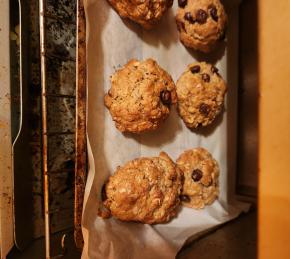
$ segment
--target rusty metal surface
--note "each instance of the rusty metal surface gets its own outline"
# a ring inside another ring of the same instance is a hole
[[[54,244],[54,233],[68,229],[72,230],[74,225],[74,204],[75,196],[74,185],[75,181],[76,109],[76,1],[65,0],[44,0],[45,9],[43,13],[46,21],[44,25],[46,43],[44,56],[45,62],[43,68],[46,84],[45,94],[41,94],[39,30],[39,0],[21,0],[26,4],[28,13],[26,17],[28,25],[25,34],[28,38],[26,48],[29,54],[27,58],[28,84],[25,89],[28,93],[26,102],[28,111],[26,130],[28,134],[26,139],[28,148],[24,158],[32,164],[32,195],[32,199],[27,199],[32,205],[32,229],[34,238],[42,237],[44,233],[44,218],[45,212],[49,207],[50,234]],[[19,124],[20,113],[19,74],[19,54],[16,47],[11,62],[13,69],[12,79],[14,91],[11,97],[13,120],[12,134],[15,138]],[[13,38],[11,42],[12,46],[18,46],[18,32],[16,23],[11,26]],[[16,9],[12,5],[12,17],[17,16]],[[44,192],[46,188],[49,195],[44,203]],[[46,107],[42,113],[41,98]],[[45,119],[45,128],[40,122]],[[47,184],[45,189],[43,184],[45,179]],[[44,147],[44,156],[41,154]],[[18,1],[10,1],[11,4]],[[45,174],[41,174],[44,168]],[[48,207],[44,211],[44,205]]]
[[[42,128],[42,162],[43,180],[44,194],[43,192],[44,200],[44,219],[45,241],[45,254],[47,259],[50,259],[51,255],[51,239],[50,235],[51,231],[50,222],[50,208],[49,204],[50,194],[50,182],[48,168],[48,138],[47,134],[48,130],[47,105],[47,99],[46,94],[47,96],[46,73],[46,44],[45,21],[45,15],[44,17],[45,9],[45,4],[43,0],[39,0],[39,12],[40,40],[40,49],[41,55],[40,59],[41,71],[40,69],[41,75],[41,92],[42,98],[41,102]]]
[[[0,57],[1,55],[0,64],[0,147],[1,145],[0,152],[0,255],[4,258],[13,245],[13,208],[12,203],[13,191],[12,169],[11,167],[12,163],[11,148],[12,150],[11,131],[11,111],[10,106],[11,104],[10,73],[9,36],[10,35],[9,28],[9,1],[0,1],[0,8],[1,12],[0,21]]]
[[[51,214],[51,233],[73,227],[74,201],[74,177],[70,177],[74,174],[75,148],[75,138],[74,134],[75,128],[75,36],[76,32],[75,15],[76,1],[64,1],[46,0],[47,9],[48,31],[47,41],[48,39],[46,74],[48,100],[48,127],[49,135],[48,156],[48,167],[58,174],[58,178],[52,178],[51,185],[53,191],[49,201],[52,210],[56,212]],[[27,5],[29,15],[26,16],[28,27],[24,34],[28,36],[28,42],[25,47],[28,51],[29,55],[27,59],[28,81],[27,89],[28,93],[27,108],[29,109],[27,121],[28,141],[29,149],[25,155],[32,163],[32,188],[33,196],[30,200],[32,206],[33,238],[44,236],[43,190],[42,161],[41,149],[42,145],[41,134],[41,103],[40,70],[39,29],[38,0],[24,1]],[[12,51],[11,61],[12,69],[12,92],[11,96],[12,108],[12,137],[15,138],[19,125],[20,105],[19,82],[19,54],[17,50],[19,21],[15,21],[11,27],[11,33],[13,37],[11,41]],[[17,17],[15,6],[11,6],[11,18]],[[64,212],[56,209],[61,206],[71,209]],[[58,135],[54,134],[67,132],[71,133]],[[65,31],[65,36],[60,35]],[[18,0],[9,2],[12,4]],[[59,172],[63,172],[61,178]]]
[[[83,0],[77,0],[77,69],[76,73],[77,83],[77,90],[76,107],[77,111],[76,122],[76,155],[75,188],[75,215],[74,219],[75,227],[75,242],[78,249],[83,249],[83,239],[81,227],[82,212],[85,187],[86,179],[87,175],[87,171],[86,138],[86,29],[84,8],[83,4]]]
[[[44,30],[42,37],[46,40],[46,45],[42,50],[42,56],[45,61],[42,65],[44,76],[42,84],[46,86],[41,91],[40,62],[40,49],[38,40],[40,36],[39,25],[39,0],[27,1],[29,5],[29,43],[27,47],[30,51],[30,62],[28,69],[30,73],[30,83],[28,89],[31,95],[30,102],[29,125],[28,129],[31,135],[29,139],[30,150],[29,155],[31,159],[33,171],[33,214],[32,221],[34,222],[33,231],[35,239],[44,235],[44,214],[46,213],[47,236],[55,232],[75,226],[74,238],[77,246],[80,250],[83,245],[81,226],[82,208],[86,178],[86,130],[85,126],[86,114],[86,64],[85,57],[86,53],[85,44],[85,18],[83,6],[83,1],[79,1],[77,7],[76,2],[64,0],[57,1],[53,0],[44,0],[45,9],[43,13],[45,18],[43,22]],[[14,119],[18,121],[19,94],[15,91]],[[77,59],[78,65],[76,71],[76,34],[78,34],[77,47]],[[19,81],[15,72],[16,86]]]
[[[68,70],[62,65],[64,74],[60,74],[53,68],[53,64],[61,65],[65,64],[67,68],[73,68],[75,59],[75,34],[76,26],[73,20],[61,19],[63,14],[60,10],[65,11],[71,2],[67,1],[53,1],[39,0],[39,16],[41,64],[42,128],[42,160],[43,182],[43,192],[44,196],[43,203],[44,209],[45,243],[46,259],[62,256],[62,253],[57,255],[51,244],[53,239],[52,232],[59,230],[59,226],[64,226],[68,228],[73,226],[74,194],[74,190],[73,186],[74,180],[75,146],[75,91],[70,89],[75,87],[75,80],[70,80],[75,71]],[[58,84],[47,81],[55,78],[59,79]],[[59,90],[65,86],[63,91]],[[57,89],[52,89],[53,85]],[[76,15],[72,13],[72,17]]]
[[[46,89],[47,110],[48,162],[48,171],[50,175],[50,199],[49,199],[51,227],[52,232],[56,232],[64,229],[73,227],[74,201],[74,175],[75,153],[75,74],[76,40],[76,26],[75,21],[76,13],[76,1],[60,0],[45,0],[45,21],[46,51]]]

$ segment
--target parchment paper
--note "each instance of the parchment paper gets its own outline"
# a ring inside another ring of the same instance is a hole
[[[248,206],[234,201],[233,196],[235,172],[235,151],[237,75],[237,36],[236,32],[238,19],[236,1],[232,1],[228,9],[229,19],[228,44],[222,46],[214,53],[210,55],[201,55],[188,50],[179,42],[174,17],[174,13],[177,7],[176,0],[173,9],[169,11],[153,31],[143,31],[139,26],[127,21],[122,20],[108,4],[105,0],[85,0],[85,7],[87,22],[87,69],[88,81],[87,126],[89,165],[89,172],[85,195],[83,217],[83,231],[85,243],[82,258],[143,259],[151,259],[174,258],[186,240],[197,233],[205,230],[236,217],[242,210],[246,210]],[[153,58],[177,80],[188,64],[192,63],[196,59],[205,60],[215,63],[223,77],[227,80],[229,89],[227,96],[225,112],[216,121],[212,126],[201,131],[193,132],[187,129],[173,107],[170,117],[157,131],[140,135],[123,134],[117,131],[107,109],[103,103],[104,94],[110,87],[109,76],[120,66],[124,65],[130,58],[145,59],[149,57]],[[142,156],[157,156],[162,149],[175,159],[185,150],[199,146],[208,149],[219,163],[221,172],[220,179],[220,193],[219,200],[202,210],[183,208],[177,217],[167,224],[149,225],[122,222],[113,218],[105,220],[97,216],[97,206],[101,188],[108,175],[112,174],[118,165],[122,165],[129,160]]]

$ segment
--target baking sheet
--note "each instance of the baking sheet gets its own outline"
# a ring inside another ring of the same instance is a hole
[[[237,76],[237,36],[238,8],[237,1],[232,1],[228,7],[229,21],[228,44],[221,45],[216,52],[206,56],[195,53],[185,48],[178,40],[178,34],[174,19],[174,13],[177,7],[176,0],[173,9],[169,11],[153,31],[144,31],[137,25],[121,19],[105,1],[93,0],[84,1],[87,23],[87,63],[88,89],[87,126],[89,171],[85,194],[83,217],[83,232],[85,241],[82,258],[110,258],[114,259],[135,258],[141,259],[150,258],[173,258],[185,242],[193,235],[234,218],[243,210],[247,210],[248,205],[235,202],[233,196],[235,172],[235,151]],[[140,135],[123,134],[117,131],[107,109],[104,105],[103,98],[105,93],[110,87],[109,77],[119,67],[126,63],[130,58],[145,59],[150,57],[154,58],[164,69],[170,73],[175,81],[190,63],[197,59],[210,61],[218,67],[222,76],[227,80],[229,88],[224,114],[218,118],[212,126],[201,131],[193,132],[186,128],[174,109],[167,120],[157,131]],[[159,224],[153,226],[135,223],[125,223],[113,218],[105,220],[97,216],[98,201],[101,197],[100,189],[109,175],[113,173],[116,167],[132,159],[142,156],[157,156],[160,151],[165,151],[175,160],[184,150],[200,146],[206,148],[211,152],[220,165],[220,193],[219,200],[202,210],[195,210],[187,208],[182,208],[177,218],[166,224]]]

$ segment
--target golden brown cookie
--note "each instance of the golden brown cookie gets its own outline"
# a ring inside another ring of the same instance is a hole
[[[129,132],[138,133],[156,129],[169,115],[171,105],[176,103],[177,99],[175,85],[170,75],[157,64],[157,62],[152,59],[148,59],[144,61],[139,61],[134,59],[130,61],[122,68],[112,75],[111,80],[111,88],[105,96],[105,105],[109,110],[118,130],[122,132]]]
[[[219,173],[219,167],[217,162],[211,155],[208,151],[202,148],[194,148],[196,149],[188,150],[181,154],[176,163],[179,168],[180,168],[184,175],[184,182],[182,194],[180,198],[184,206],[190,207],[195,209],[199,209],[204,208],[205,205],[209,205],[213,203],[217,198],[219,193],[218,181]]]
[[[207,53],[213,50],[218,42],[224,39],[225,35],[227,20],[227,16],[223,6],[219,0],[178,0],[179,6],[176,16],[176,21],[178,29],[180,33],[180,41],[187,47]]]
[[[176,215],[178,207],[180,203],[179,197],[181,193],[183,180],[183,176],[181,172],[165,152],[161,152],[159,157],[145,158],[141,158],[133,160],[118,168],[113,176],[111,176],[105,186],[104,206],[110,211],[112,216],[124,221],[134,221],[148,224],[163,223],[168,221]]]
[[[224,97],[227,89],[226,84],[218,72],[218,69],[214,66],[203,62],[191,64],[178,80],[176,85],[178,101],[178,105],[177,105],[179,114],[187,126],[188,127],[193,129],[202,126],[206,126],[212,123],[218,114],[222,111],[224,103]]]
[[[133,21],[139,24],[146,29],[151,29],[161,18],[168,9],[172,7],[173,0],[160,0],[156,1],[150,0],[107,0],[111,5],[117,12],[122,18],[128,18]]]

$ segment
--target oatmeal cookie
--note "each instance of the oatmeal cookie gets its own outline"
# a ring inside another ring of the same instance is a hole
[[[148,59],[144,61],[139,61],[134,59],[129,61],[126,65],[115,73],[111,78],[111,88],[105,96],[105,105],[108,108],[118,130],[122,132],[127,132],[140,133],[142,132],[156,129],[168,116],[170,111],[170,106],[177,102],[176,87],[170,75],[157,64],[157,62],[152,59]]]
[[[111,5],[122,18],[128,18],[133,21],[139,24],[146,29],[151,29],[161,18],[168,9],[172,7],[173,0],[107,0]]]
[[[224,97],[227,89],[226,84],[218,72],[218,70],[215,66],[202,62],[200,63],[196,63],[189,65],[187,69],[178,80],[176,85],[178,102],[178,112],[181,117],[187,126],[188,127],[193,129],[202,126],[206,126],[212,123],[218,114],[223,110],[224,102]]]
[[[176,22],[180,35],[180,41],[187,47],[207,53],[213,50],[216,46],[218,42],[223,40],[225,36],[227,21],[227,16],[223,6],[219,0],[178,0],[179,6],[176,16]]]
[[[204,208],[205,205],[209,205],[213,203],[217,198],[219,193],[218,183],[219,171],[219,167],[217,162],[211,155],[208,151],[202,148],[196,148],[191,150],[188,150],[181,154],[176,163],[179,168],[180,168],[184,175],[184,182],[182,194],[180,198],[184,206],[190,207],[195,209],[199,209]]]
[[[180,197],[183,181],[183,176],[181,172],[165,152],[161,152],[159,157],[145,158],[141,158],[133,160],[118,168],[113,176],[111,176],[105,186],[104,206],[109,210],[112,216],[124,221],[134,221],[148,224],[163,223],[168,221],[176,215],[180,202],[179,195]]]

